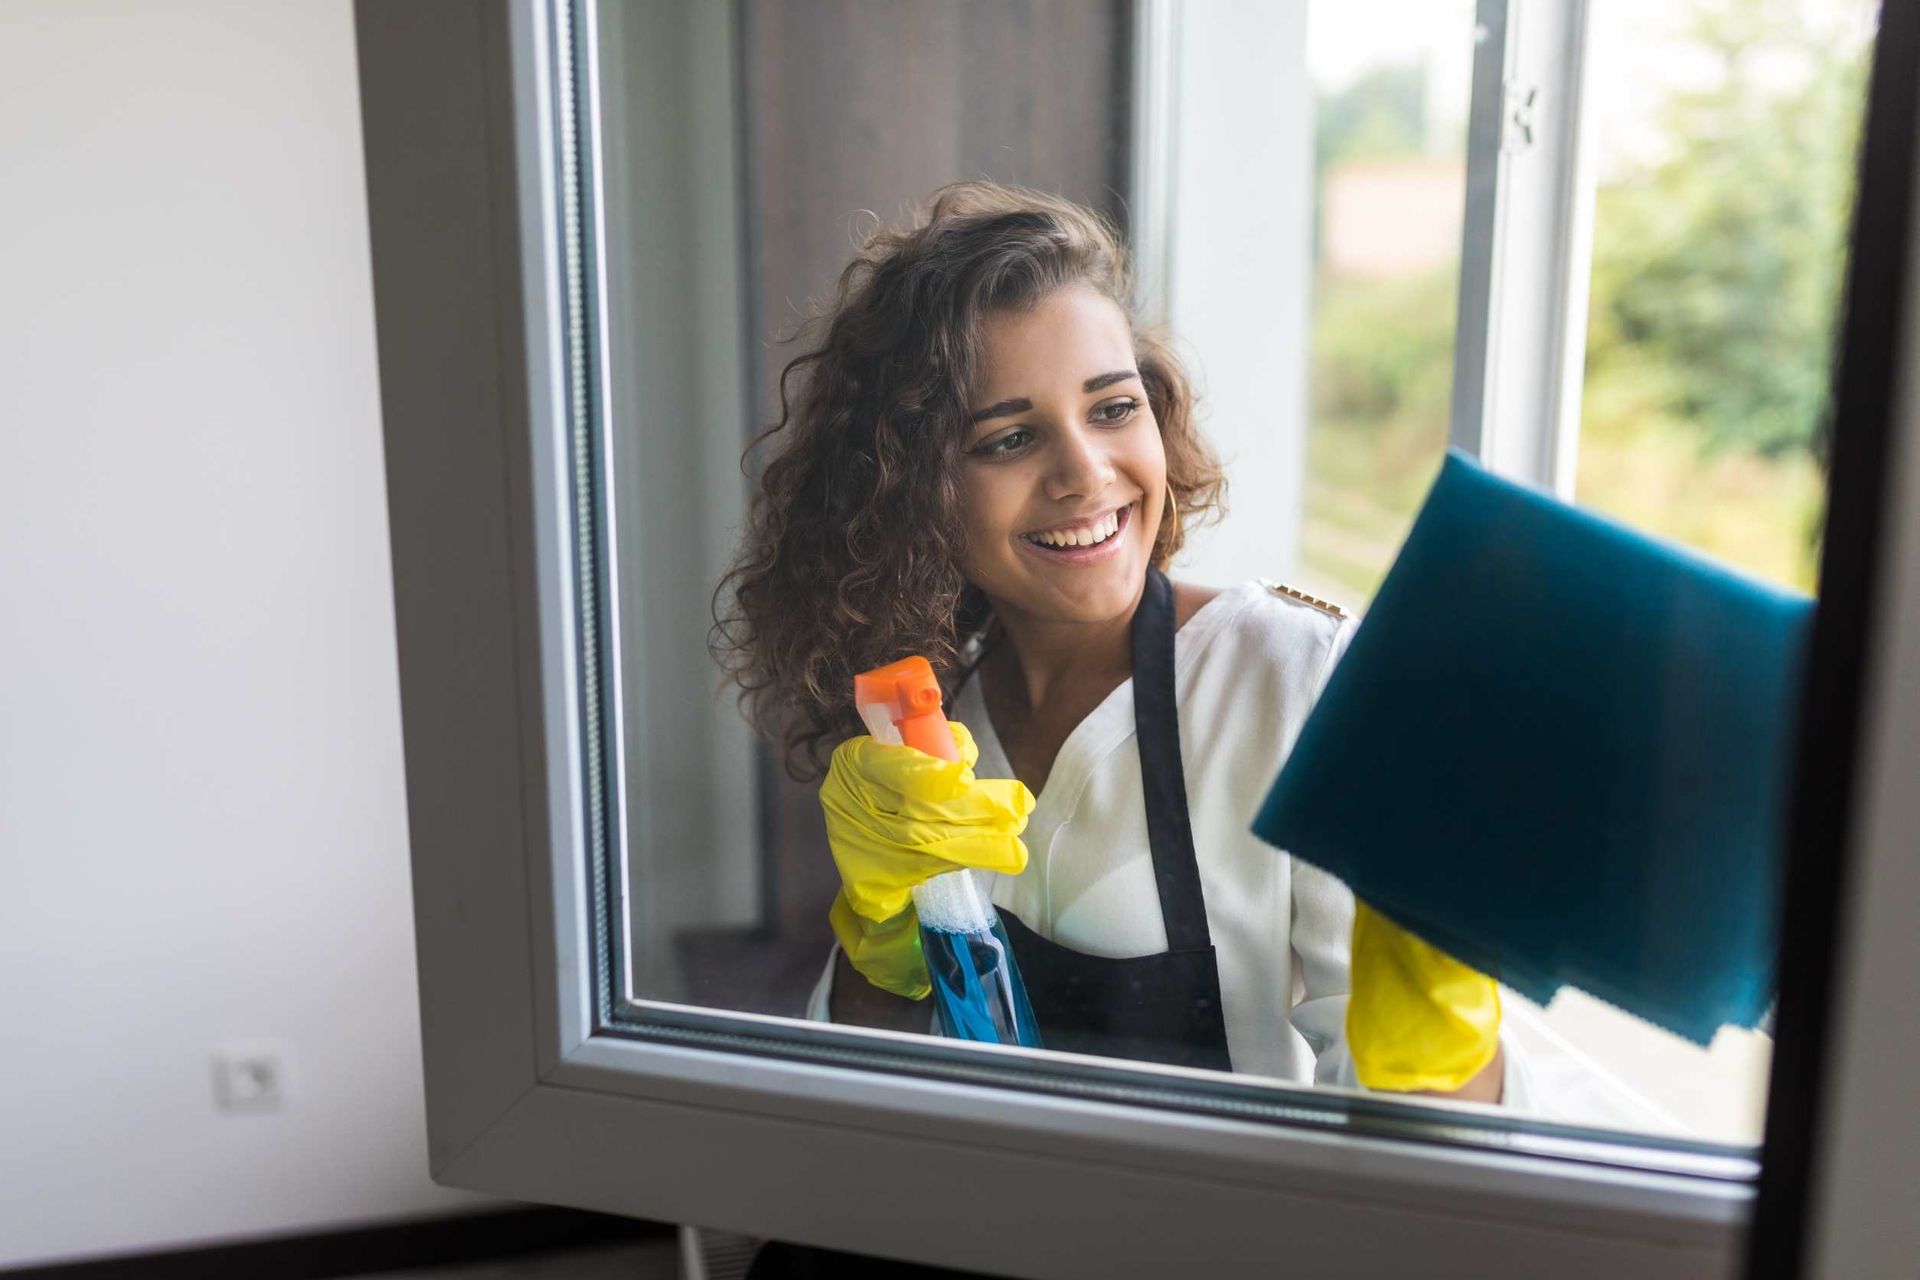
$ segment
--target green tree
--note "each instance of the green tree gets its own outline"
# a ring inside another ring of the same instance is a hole
[[[1418,154],[1423,144],[1426,127],[1426,69],[1412,63],[1371,68],[1339,91],[1321,95],[1316,102],[1316,174],[1339,160]]]
[[[1660,413],[1687,425],[1707,447],[1735,446],[1768,454],[1823,450],[1830,410],[1828,381],[1852,193],[1864,66],[1861,50],[1840,31],[1816,29],[1796,0],[1704,0],[1696,8],[1688,35],[1715,67],[1707,88],[1673,93],[1658,117],[1670,147],[1663,156],[1599,191],[1587,365],[1589,412]]]

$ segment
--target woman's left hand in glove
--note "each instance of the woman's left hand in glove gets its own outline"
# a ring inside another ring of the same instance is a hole
[[[1359,1081],[1372,1090],[1457,1093],[1480,1075],[1498,1056],[1501,1004],[1496,982],[1401,928],[1362,901],[1357,901],[1352,938],[1352,989],[1345,1026]]]

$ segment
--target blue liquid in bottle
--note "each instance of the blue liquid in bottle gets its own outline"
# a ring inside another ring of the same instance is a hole
[[[922,927],[921,942],[929,973],[941,1033],[946,1037],[1039,1048],[1042,1043],[1024,986],[1011,960],[1011,946],[997,917],[989,930],[960,933]]]
[[[923,954],[929,973],[939,1029],[945,1037],[1042,1048],[1040,1034],[1005,931],[994,909],[965,871],[939,876],[915,890]]]

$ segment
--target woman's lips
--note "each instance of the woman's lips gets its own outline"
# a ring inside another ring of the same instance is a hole
[[[1099,544],[1066,548],[1058,548],[1041,545],[1022,535],[1016,535],[1015,540],[1025,551],[1049,563],[1073,566],[1088,565],[1117,555],[1131,522],[1131,517],[1137,502],[1118,509],[1118,527],[1115,533]]]

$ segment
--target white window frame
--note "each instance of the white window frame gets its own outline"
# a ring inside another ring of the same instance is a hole
[[[1589,115],[1580,109],[1587,72],[1589,0],[1478,0],[1451,415],[1450,442],[1498,473],[1571,499],[1576,472],[1591,263],[1594,183]]]
[[[842,1028],[811,1033],[848,1051],[750,1053],[754,1019],[719,1016],[673,1043],[612,1033],[598,1025],[591,912],[620,888],[592,884],[587,851],[594,821],[619,823],[617,806],[593,816],[581,802],[597,764],[584,722],[606,698],[591,700],[577,605],[573,413],[598,393],[571,358],[598,330],[566,309],[553,18],[546,0],[359,0],[357,7],[410,804],[431,1169],[443,1185],[988,1271],[1031,1276],[1226,1274],[1279,1265],[1318,1275],[1721,1277],[1737,1257],[1754,1191],[1734,1160],[1672,1158],[1663,1172],[1623,1166],[1579,1138],[1456,1146],[1426,1123],[1312,1125],[1151,1104],[1176,1095],[1178,1072],[1116,1068],[1113,1083],[1055,1092],[1007,1086],[993,1069],[901,1072],[892,1053],[916,1039]],[[1311,1093],[1274,1091],[1268,1111],[1314,1110]]]

